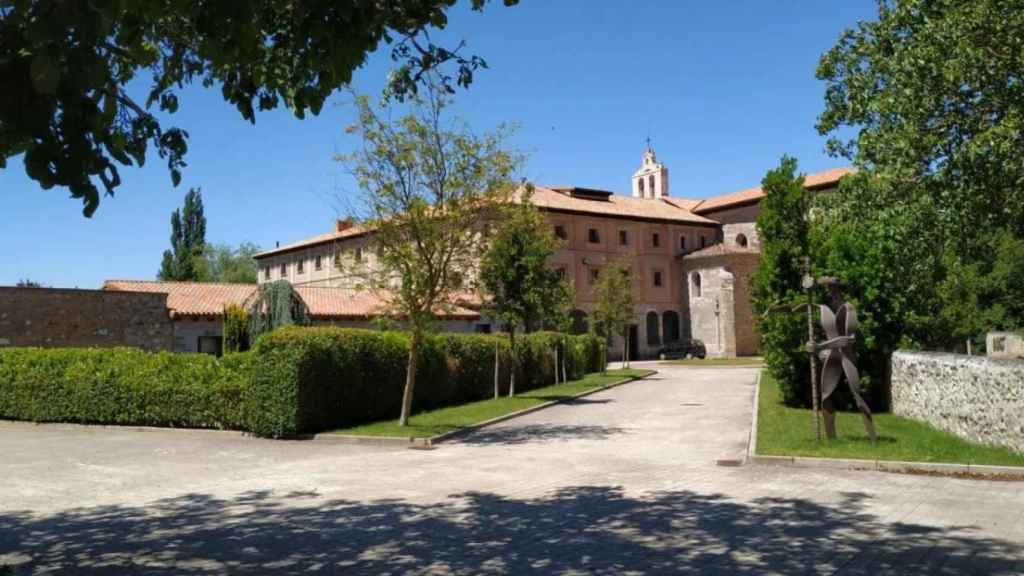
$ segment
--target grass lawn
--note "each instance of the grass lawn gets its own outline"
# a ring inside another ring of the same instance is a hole
[[[372,436],[413,437],[430,437],[481,422],[546,402],[567,398],[579,393],[622,381],[628,378],[650,375],[652,370],[624,369],[620,370],[610,370],[604,375],[598,373],[588,374],[582,379],[528,391],[511,398],[506,397],[481,401],[414,414],[406,427],[399,427],[397,418],[333,431],[331,433]]]
[[[763,358],[754,356],[754,357],[720,358],[710,358],[700,359],[694,358],[671,360],[667,360],[664,362],[668,364],[699,367],[702,366],[708,367],[725,366],[758,366],[763,364]]]
[[[814,440],[813,419],[810,410],[790,408],[783,405],[776,382],[764,371],[761,378],[756,448],[759,455],[775,455],[946,463],[1024,466],[1024,456],[1004,448],[976,444],[939,430],[925,423],[887,413],[874,415],[876,429],[879,436],[877,444],[872,445],[864,429],[860,413],[839,412],[836,416],[837,439],[830,442],[823,440],[820,444]]]

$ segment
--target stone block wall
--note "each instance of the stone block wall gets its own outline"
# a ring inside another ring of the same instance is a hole
[[[1024,453],[1024,360],[996,359],[979,356],[898,351],[893,355],[891,377],[892,409],[896,414],[928,422],[934,426],[975,442],[1005,446]]]
[[[173,328],[166,302],[167,294],[94,290],[0,287],[0,346],[77,347],[99,347],[128,346],[151,350],[171,350],[173,345]]]
[[[987,334],[986,339],[986,345],[987,355],[994,358],[1024,358],[1024,335],[1010,332],[992,332]]]

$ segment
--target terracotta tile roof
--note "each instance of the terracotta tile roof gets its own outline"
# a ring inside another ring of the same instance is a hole
[[[592,199],[573,196],[570,192],[571,188],[561,188],[557,189],[537,186],[533,196],[533,203],[541,209],[591,214],[603,216],[622,217],[673,222],[684,224],[699,224],[717,226],[717,222],[690,212],[685,206],[696,201],[678,198],[660,199],[644,199],[612,194],[608,194],[605,199]]]
[[[719,243],[687,254],[683,256],[684,260],[698,259],[733,254],[760,255],[760,250],[756,248],[735,246]]]
[[[168,294],[167,305],[173,316],[219,316],[227,304],[241,305],[255,290],[255,284],[236,284],[181,282],[170,282],[135,280],[107,280],[103,286],[104,290],[135,292],[164,293]]]
[[[328,243],[342,239],[349,238],[365,234],[369,231],[361,226],[355,225],[351,227],[340,231],[333,231],[315,236],[302,240],[276,247],[272,249],[261,252],[255,255],[257,259],[322,244]]]
[[[763,189],[759,186],[709,198],[699,202],[695,207],[691,208],[696,214],[702,214],[731,207],[737,205],[751,203],[764,197]],[[833,186],[844,176],[853,172],[851,168],[843,167],[806,175],[805,179],[805,188],[812,189]]]
[[[258,287],[254,284],[235,284],[125,280],[107,280],[102,288],[106,290],[137,292],[164,293],[168,294],[167,305],[173,317],[220,317],[224,307],[230,304],[243,305]],[[378,293],[331,287],[296,286],[296,290],[305,302],[313,319],[363,319],[381,315],[386,300]],[[456,307],[451,311],[440,314],[443,319],[457,319],[474,320],[479,318],[479,313],[462,307]]]

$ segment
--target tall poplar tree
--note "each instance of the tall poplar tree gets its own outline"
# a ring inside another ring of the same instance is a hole
[[[171,220],[172,231],[170,240],[171,249],[164,251],[158,278],[165,281],[195,281],[200,279],[196,260],[201,258],[206,244],[205,239],[206,223],[200,189],[191,189],[186,195],[182,210],[177,209],[172,213]]]

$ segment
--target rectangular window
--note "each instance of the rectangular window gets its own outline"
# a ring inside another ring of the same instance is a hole
[[[659,233],[653,233],[652,236],[652,246],[655,247],[659,247],[660,245],[660,237]]]
[[[588,241],[591,243],[600,243],[600,238],[599,231],[595,228],[590,228],[588,231]]]
[[[271,276],[271,270],[269,266],[265,266],[263,269],[264,277],[265,280],[269,280]]]
[[[701,236],[700,239],[700,247],[702,248],[706,247],[706,238],[705,236]]]
[[[662,287],[662,271],[653,271],[653,283],[654,287]]]
[[[566,278],[567,272],[565,267],[559,267],[555,268],[555,272],[558,277],[558,278],[563,280]]]
[[[599,268],[589,268],[589,276],[590,284],[596,283],[599,277]]]
[[[619,244],[622,246],[627,246],[629,243],[629,235],[627,230],[619,230]]]
[[[554,233],[557,238],[564,240],[568,237],[565,227],[562,225],[556,225],[554,228]]]
[[[686,250],[686,237],[684,236],[680,236],[680,251],[685,252]]]
[[[490,324],[476,324],[475,329],[476,333],[486,334],[490,334],[492,331]]]
[[[322,257],[321,255],[317,255],[314,259],[314,267],[316,271],[318,271],[322,270]]]
[[[283,262],[280,266],[279,273],[280,271],[280,277],[283,278],[287,276],[287,264]]]
[[[354,252],[354,258],[356,262],[361,262],[362,260],[362,249],[361,247],[357,247]]]
[[[297,261],[297,274],[303,274],[304,272],[304,259],[301,259]]]

